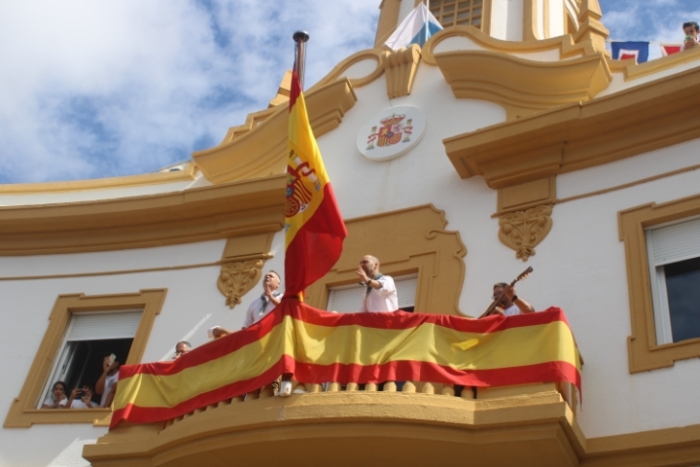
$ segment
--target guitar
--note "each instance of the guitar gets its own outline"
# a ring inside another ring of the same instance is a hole
[[[491,304],[483,314],[479,316],[479,319],[483,318],[492,314],[501,301],[503,297],[503,292],[501,292],[494,300]],[[517,282],[522,280],[529,276],[533,272],[533,268],[530,266],[513,280],[510,284],[511,287],[514,286]]]

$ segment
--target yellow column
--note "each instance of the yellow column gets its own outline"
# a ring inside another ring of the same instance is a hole
[[[381,47],[383,43],[387,40],[397,27],[398,23],[401,0],[382,0],[380,7],[380,13],[374,47]]]

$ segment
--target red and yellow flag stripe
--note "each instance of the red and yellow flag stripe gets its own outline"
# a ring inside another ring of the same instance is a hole
[[[198,408],[249,392],[270,383],[282,373],[290,373],[305,383],[348,382],[366,383],[393,380],[415,380],[483,387],[542,382],[570,382],[580,388],[580,358],[573,336],[562,311],[556,307],[537,313],[506,318],[501,317],[473,320],[452,316],[400,313],[335,314],[317,310],[295,300],[284,300],[276,310],[251,327],[193,350],[175,361],[121,367],[112,426],[123,420],[138,423],[161,421],[177,417]]]

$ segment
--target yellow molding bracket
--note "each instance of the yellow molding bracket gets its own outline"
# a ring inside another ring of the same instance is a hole
[[[532,256],[536,255],[535,248],[548,234],[552,227],[552,218],[551,220],[552,209],[552,205],[543,205],[522,211],[518,211],[502,215],[499,219],[499,231],[498,235],[500,242],[512,249],[516,252],[516,258],[526,261]]]
[[[223,253],[220,274],[217,280],[217,286],[219,290],[226,298],[226,305],[232,308],[241,302],[241,298],[257,284],[262,276],[262,268],[266,260],[273,256],[270,251],[274,233],[270,232],[253,235],[228,239]]]
[[[210,149],[193,153],[192,156],[205,177],[214,184],[219,184],[271,176],[285,173],[286,163],[288,109],[284,106],[278,106],[264,111],[270,113],[262,122],[239,137]],[[354,106],[357,99],[350,82],[347,78],[310,90],[305,96],[310,123],[316,138],[338,127],[345,113]]]
[[[413,44],[408,47],[395,51],[385,51],[382,55],[382,64],[386,74],[387,94],[389,99],[409,95],[411,91],[414,80],[420,60],[420,46]]]
[[[456,97],[485,100],[497,103],[504,107],[510,120],[540,112],[564,105],[589,100],[609,85],[612,77],[606,61],[601,54],[555,62],[544,62],[528,60],[490,51],[455,51],[436,54],[434,58]]]
[[[700,99],[700,69],[694,69],[587,102],[572,104],[538,114],[445,139],[443,143],[447,154],[462,179],[481,174],[489,186],[494,189],[517,185],[555,175],[603,164],[700,137],[700,117],[696,104]]]

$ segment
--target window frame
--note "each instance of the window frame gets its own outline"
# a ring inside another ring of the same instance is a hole
[[[348,235],[345,239],[341,256],[334,268],[307,289],[305,299],[310,306],[323,310],[327,307],[330,289],[358,283],[356,271],[360,257],[369,254],[376,255],[381,262],[380,269],[382,273],[395,277],[412,274],[418,274],[414,311],[424,313],[469,316],[459,310],[459,301],[466,271],[464,257],[468,254],[458,231],[445,230],[448,224],[444,212],[431,204],[427,204],[345,220]]]
[[[140,322],[125,364],[135,364],[141,361],[156,317],[160,312],[166,297],[167,289],[145,289],[136,293],[88,296],[82,293],[76,294],[59,295],[50,314],[48,326],[28,373],[18,397],[13,400],[4,423],[3,428],[27,428],[35,424],[78,423],[92,423],[96,426],[108,426],[111,419],[111,410],[106,408],[64,410],[36,409],[39,398],[43,393],[56,361],[72,314],[99,312],[133,312],[135,308],[143,310]]]
[[[480,24],[477,26],[473,26],[486,34],[490,34],[491,24],[491,20],[492,0],[481,0]],[[443,24],[440,18],[436,16],[436,18],[445,29],[455,27],[468,27],[460,24],[454,24],[447,26]],[[414,5],[417,6],[421,3],[425,3],[425,0],[415,0]],[[456,14],[456,2],[460,0],[456,0],[455,5],[455,16]],[[471,26],[471,17],[470,15],[469,22]],[[431,6],[434,4],[431,1]],[[471,9],[473,8],[473,4]]]
[[[651,228],[692,219],[700,215],[700,194],[688,197],[661,204],[649,203],[618,212],[618,224],[620,239],[624,244],[627,272],[631,330],[631,334],[628,338],[628,354],[629,372],[633,373],[671,367],[679,360],[700,357],[700,338],[691,339],[658,345],[656,335],[656,326],[647,240],[647,230]]]

